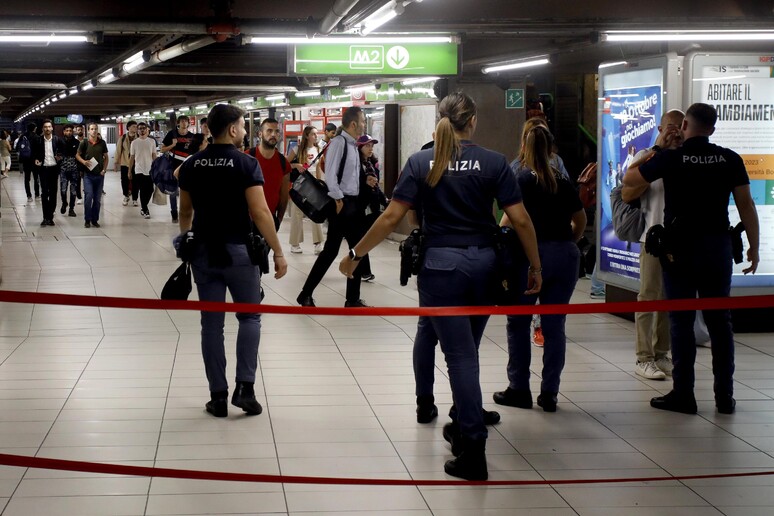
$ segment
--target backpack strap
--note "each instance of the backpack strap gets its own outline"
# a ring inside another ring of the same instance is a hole
[[[348,145],[346,139],[342,135],[341,137],[344,141],[344,147],[342,156],[337,174],[337,181],[340,186],[343,176],[344,169],[346,162],[348,150]]]

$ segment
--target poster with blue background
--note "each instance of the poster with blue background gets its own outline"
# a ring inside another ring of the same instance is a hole
[[[636,243],[621,242],[615,235],[612,224],[612,215],[610,199],[611,190],[621,183],[628,167],[637,152],[653,145],[657,136],[663,101],[661,85],[642,86],[607,89],[603,91],[601,125],[601,161],[598,165],[599,186],[598,197],[599,201],[600,253],[599,270],[639,280],[639,261],[640,245]]]

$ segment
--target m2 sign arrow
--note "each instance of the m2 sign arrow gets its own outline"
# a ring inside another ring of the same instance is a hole
[[[301,75],[369,75],[374,76],[385,75],[389,76],[400,75],[456,75],[458,71],[458,45],[454,43],[419,43],[367,45],[334,44],[322,45],[311,43],[295,45],[293,54],[290,73]]]
[[[410,58],[408,50],[402,46],[394,46],[388,50],[386,57],[389,66],[397,70],[401,70],[407,66]]]

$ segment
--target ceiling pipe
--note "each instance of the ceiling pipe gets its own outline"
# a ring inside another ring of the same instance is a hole
[[[336,0],[336,2],[328,13],[320,23],[317,33],[321,35],[327,35],[331,33],[345,16],[358,4],[359,0]]]
[[[11,81],[10,81],[4,81],[0,83],[0,87],[9,88],[39,89],[65,89],[66,85],[62,83],[40,82]]]
[[[139,91],[144,90],[163,90],[186,91],[210,91],[214,90],[227,91],[272,91],[285,92],[283,91],[295,92],[296,88],[283,85],[249,84],[183,84],[179,83],[171,84],[133,84],[112,83],[110,84],[100,84],[99,90],[122,90],[122,89]]]

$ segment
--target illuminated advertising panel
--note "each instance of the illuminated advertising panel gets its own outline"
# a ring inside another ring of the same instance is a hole
[[[741,271],[747,266],[746,262],[734,266],[732,285],[738,293],[739,289],[756,288],[755,293],[761,293],[759,287],[774,287],[774,56],[754,54],[704,53],[687,56],[690,69],[686,79],[690,85],[685,91],[691,95],[686,103],[703,102],[714,106],[719,114],[714,134],[710,137],[710,141],[733,150],[743,158],[750,180],[751,192],[757,208],[760,225],[760,264],[755,275],[743,275]],[[740,220],[732,198],[729,212],[731,223],[735,224]]]

